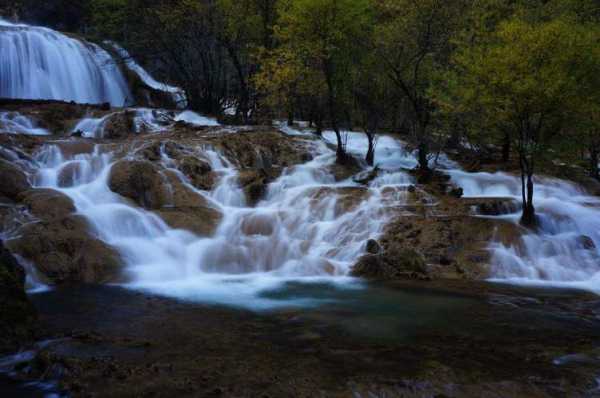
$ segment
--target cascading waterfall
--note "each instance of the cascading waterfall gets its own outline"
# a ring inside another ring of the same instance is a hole
[[[163,150],[162,157],[163,166],[175,172],[189,189],[202,196],[223,214],[223,219],[214,237],[200,238],[188,232],[171,228],[155,214],[135,207],[108,188],[108,180],[114,159],[112,154],[102,152],[99,147],[92,153],[66,158],[57,146],[47,145],[35,156],[40,168],[35,178],[35,186],[57,189],[72,198],[79,213],[88,219],[98,237],[118,249],[126,262],[126,272],[130,279],[128,286],[178,297],[257,307],[268,307],[291,304],[263,297],[263,293],[291,280],[323,280],[345,282],[351,266],[365,250],[366,241],[379,235],[390,216],[389,209],[405,204],[407,187],[414,182],[405,170],[416,167],[415,155],[406,151],[402,143],[387,136],[379,137],[376,156],[379,172],[366,188],[350,179],[338,183],[327,169],[335,162],[335,153],[325,142],[334,142],[333,133],[325,132],[323,141],[307,139],[305,144],[312,147],[313,159],[303,164],[288,168],[269,187],[265,198],[255,207],[248,207],[242,190],[237,185],[238,173],[229,161],[210,148],[198,148],[199,152],[220,176],[219,182],[211,192],[198,191],[173,167],[174,163]],[[493,241],[490,245],[494,279],[508,282],[568,286],[600,292],[600,199],[588,195],[574,184],[551,178],[537,178],[534,198],[541,225],[534,231],[527,231],[509,247]],[[462,187],[465,197],[505,198],[520,202],[520,179],[507,173],[467,173],[443,156],[442,165],[455,184]],[[367,139],[360,133],[348,133],[347,150],[363,157]],[[151,110],[141,109],[134,110],[139,121],[157,122],[157,117]],[[519,218],[519,205],[507,207],[507,214],[498,216],[516,224]],[[168,114],[169,126],[177,120],[177,113]],[[301,137],[304,133],[287,128],[286,133]],[[73,177],[66,179],[59,177],[67,168]]]
[[[0,112],[0,133],[6,132],[12,134],[39,135],[49,135],[50,133],[47,129],[41,128],[31,119],[17,112]]]
[[[580,288],[600,293],[600,199],[589,195],[575,184],[555,179],[545,178],[537,178],[534,190],[534,201],[540,225],[535,230],[527,231],[515,244],[508,246],[495,242],[491,242],[493,280],[525,284],[559,286]],[[521,203],[521,182],[517,177],[504,173],[469,173],[459,170],[448,171],[455,183],[463,188],[466,197],[484,197],[509,198]],[[520,212],[500,216],[515,224],[519,222]]]
[[[97,45],[71,38],[50,29],[19,24],[12,24],[0,19],[0,97],[22,99],[39,99],[73,101],[80,103],[110,103],[114,106],[126,106],[132,103],[131,95],[124,77],[110,55]]]
[[[156,133],[163,132],[172,127],[177,122],[183,122],[195,126],[219,126],[219,123],[215,120],[198,114],[192,111],[187,111],[175,112],[161,109],[139,108],[130,108],[126,110],[110,113],[101,117],[87,117],[80,120],[72,130],[72,133],[80,133],[82,137],[91,138],[104,138],[104,129],[106,124],[111,118],[123,113],[127,113],[131,114],[133,125],[133,132],[138,133]],[[0,124],[1,122],[1,113],[0,115]]]
[[[118,249],[124,258],[130,287],[188,299],[208,300],[257,308],[292,304],[262,297],[260,293],[291,280],[344,282],[353,262],[364,252],[367,240],[378,236],[388,218],[388,207],[404,203],[406,189],[411,179],[401,171],[389,171],[366,188],[350,181],[338,182],[324,169],[335,161],[335,153],[321,141],[311,142],[314,155],[313,161],[287,169],[270,187],[266,198],[254,208],[246,207],[242,191],[237,186],[237,173],[228,161],[212,150],[203,150],[213,167],[222,177],[213,192],[195,191],[223,212],[223,219],[214,237],[200,238],[188,232],[170,228],[155,214],[132,206],[108,188],[108,180],[114,159],[110,153],[104,153],[97,146],[93,153],[66,157],[55,144],[46,146],[35,156],[41,167],[35,178],[35,186],[57,189],[72,198],[79,213],[88,219],[98,237]],[[398,159],[402,154],[396,141],[386,138],[381,140],[378,149],[382,167],[394,168],[398,162],[411,161]],[[353,194],[358,195],[345,208],[341,198]],[[68,168],[74,176],[66,181],[59,176]],[[171,160],[163,153],[163,162],[168,168]],[[363,139],[358,134],[350,142]]]
[[[129,70],[133,72],[147,85],[153,89],[169,93],[173,99],[173,101],[179,109],[184,109],[187,107],[188,103],[186,94],[184,90],[178,87],[172,86],[159,82],[153,77],[132,58],[128,51],[114,42],[110,41],[106,41],[105,43],[113,47],[121,58]]]

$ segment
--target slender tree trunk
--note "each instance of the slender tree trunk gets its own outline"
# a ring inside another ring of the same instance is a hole
[[[429,152],[429,147],[428,143],[424,140],[419,141],[418,150],[418,157],[419,169],[424,173],[428,174],[430,171],[428,158]]]
[[[345,164],[347,161],[347,157],[344,144],[338,123],[338,117],[334,89],[332,79],[331,65],[326,61],[323,66],[323,72],[324,72],[328,90],[328,101],[329,115],[332,129],[333,129],[336,135],[337,144],[336,157],[336,162],[339,164]]]
[[[535,208],[533,204],[533,195],[534,191],[533,174],[532,166],[529,161],[525,158],[525,154],[521,153],[520,156],[521,174],[523,207],[521,219],[521,224],[527,227],[533,227],[536,223]]]
[[[323,126],[323,117],[321,113],[319,112],[317,112],[315,118],[315,128],[316,126],[315,134],[319,136],[322,136]]]
[[[375,149],[374,145],[375,133],[370,132],[366,132],[366,134],[368,141],[368,150],[366,156],[366,161],[369,166],[373,166],[374,164]]]
[[[294,112],[292,107],[291,105],[288,109],[287,116],[287,125],[289,126],[293,126],[294,122]]]
[[[502,160],[504,163],[508,163],[510,159],[511,146],[511,142],[509,133],[505,133],[504,135],[502,149]]]
[[[600,181],[600,171],[598,165],[599,160],[600,156],[599,150],[596,148],[592,148],[590,151],[590,176]]]

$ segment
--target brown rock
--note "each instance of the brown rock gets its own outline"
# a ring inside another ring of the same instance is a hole
[[[162,217],[167,224],[174,228],[187,230],[201,236],[209,236],[213,235],[221,220],[222,216],[218,210],[210,205],[207,199],[193,191],[183,184],[181,182],[176,174],[171,171],[165,171],[164,173],[169,187],[170,197],[169,205],[164,207],[157,211],[157,214]]]
[[[123,112],[119,112],[112,115],[105,121],[103,129],[103,138],[110,139],[124,139],[130,134],[134,132],[133,113],[129,111],[125,111]]]
[[[58,191],[50,189],[33,189],[25,192],[20,195],[19,198],[33,216],[45,221],[50,221],[63,218],[75,212],[76,210],[72,200],[69,197]]]
[[[246,169],[239,172],[238,180],[241,187],[245,192],[247,201],[250,206],[256,205],[264,196],[267,191],[268,185],[272,178],[265,169]]]
[[[0,159],[0,196],[5,196],[12,200],[16,200],[19,194],[29,189],[30,187],[27,177],[24,172],[17,167],[6,161]]]
[[[25,275],[24,271],[13,256],[4,247],[2,241],[0,241],[0,353],[12,352],[16,352],[20,344],[31,337],[35,315],[35,309],[29,301],[25,292]]]
[[[424,258],[421,254],[412,249],[401,249],[389,252],[382,255],[368,254],[360,258],[353,268],[351,272],[353,276],[366,278],[385,279],[415,278],[416,277],[422,278],[426,276],[428,272]]]
[[[166,186],[164,177],[156,166],[149,162],[145,161],[139,161],[127,160],[116,163],[112,168],[109,179],[109,186],[112,191],[132,200],[137,204],[148,209],[158,209],[168,203],[169,193]]]
[[[367,253],[372,254],[379,254],[379,253],[381,250],[381,248],[379,244],[376,240],[372,239],[370,239],[367,241],[366,248]]]
[[[86,220],[80,216],[72,215],[59,219],[29,224],[22,228],[19,238],[10,242],[10,249],[35,264],[37,270],[52,284],[58,284],[82,282],[87,283],[103,283],[117,280],[122,261],[118,253],[108,245],[90,235]]]
[[[212,173],[212,169],[209,163],[197,157],[191,156],[184,156],[179,162],[179,169],[189,178],[191,182],[196,188],[204,190],[211,190],[214,183],[214,176]]]

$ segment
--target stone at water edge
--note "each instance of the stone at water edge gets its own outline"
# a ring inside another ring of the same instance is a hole
[[[19,194],[29,189],[30,185],[25,174],[19,168],[8,162],[0,159],[0,197],[4,196],[12,200],[16,200]]]
[[[124,197],[132,200],[138,205],[147,209],[158,209],[168,203],[168,191],[164,180],[159,173],[158,167],[151,163],[146,161],[136,161],[127,160],[117,162],[111,169],[109,180],[109,188],[114,192]]]
[[[381,250],[381,247],[377,241],[373,239],[370,239],[367,241],[366,248],[367,253],[372,254],[379,254]]]
[[[393,249],[381,254],[368,254],[360,258],[351,271],[352,276],[374,279],[398,279],[420,277],[426,277],[428,273],[425,260],[421,254],[412,249]]]
[[[0,353],[5,353],[14,352],[18,350],[20,344],[30,339],[32,335],[36,315],[34,307],[29,301],[25,292],[25,272],[14,257],[4,246],[0,239]]]
[[[33,216],[41,220],[48,221],[52,221],[57,219],[61,219],[75,212],[76,210],[72,200],[64,194],[58,191],[51,189],[31,189],[20,194],[19,198],[21,202]]]
[[[213,188],[214,182],[214,176],[212,173],[212,169],[209,163],[197,157],[191,156],[183,156],[178,164],[179,170],[187,176],[195,187],[199,189],[209,191]]]
[[[19,237],[8,242],[11,251],[18,254],[35,265],[37,270],[50,284],[89,283],[103,283],[119,281],[123,262],[120,256],[113,248],[90,234],[88,222],[82,216],[70,215],[65,217],[48,221],[42,221],[25,225],[19,232]]]

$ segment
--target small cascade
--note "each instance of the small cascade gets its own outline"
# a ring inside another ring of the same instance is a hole
[[[538,217],[539,224],[535,230],[528,231],[519,239],[515,239],[515,243],[509,246],[496,242],[491,242],[493,276],[495,280],[519,283],[571,287],[600,292],[600,199],[587,195],[585,191],[574,184],[560,180],[548,178],[536,178],[534,192],[534,203]],[[521,203],[521,182],[518,177],[504,173],[468,173],[461,170],[448,171],[455,183],[463,188],[465,197],[508,198]],[[514,207],[514,212],[498,216],[516,224],[520,217],[519,207]]]
[[[112,106],[126,106],[132,103],[131,95],[124,77],[110,55],[97,45],[72,38],[50,29],[19,24],[12,24],[0,19],[0,46],[2,53],[0,60],[0,97],[20,99],[36,99],[74,101],[78,103],[91,103],[96,104],[109,102]]]
[[[327,169],[335,160],[335,153],[323,141],[306,141],[313,151],[313,159],[309,162],[286,169],[280,178],[270,185],[265,199],[255,207],[247,207],[243,191],[237,186],[237,172],[229,161],[210,148],[198,148],[220,178],[212,192],[193,190],[222,212],[223,218],[214,236],[201,239],[189,232],[170,228],[155,214],[133,206],[108,188],[108,181],[114,157],[96,147],[93,153],[65,156],[57,145],[47,145],[35,156],[40,168],[34,180],[34,186],[57,189],[72,198],[79,214],[87,218],[96,236],[119,250],[125,262],[125,271],[130,281],[127,286],[177,297],[256,307],[268,307],[293,304],[263,297],[262,292],[291,280],[346,282],[351,265],[365,250],[367,239],[378,237],[389,217],[388,207],[404,204],[403,194],[411,180],[407,175],[373,180],[370,187],[348,181],[336,182]],[[397,143],[392,139],[381,141],[378,148],[383,170],[408,160],[398,160]],[[172,162],[164,152],[161,159],[166,167],[171,167]],[[361,136],[355,133],[350,140],[362,140]]]
[[[0,112],[0,133],[35,135],[49,135],[50,133],[48,130],[38,127],[34,121],[27,117],[17,112]]]
[[[87,117],[80,120],[71,131],[73,134],[77,133],[86,138],[105,138],[105,125],[114,117],[122,117],[131,118],[133,130],[132,133],[158,133],[163,132],[173,127],[176,122],[183,122],[195,126],[218,126],[219,124],[213,119],[202,116],[195,112],[191,111],[175,112],[161,109],[139,108],[129,108],[129,109],[112,113],[99,117]]]
[[[112,46],[130,71],[134,72],[147,86],[156,90],[168,93],[172,96],[173,101],[179,109],[185,109],[187,106],[187,97],[185,91],[181,88],[168,85],[157,81],[143,68],[132,58],[128,51],[114,42],[108,41],[105,43]]]

